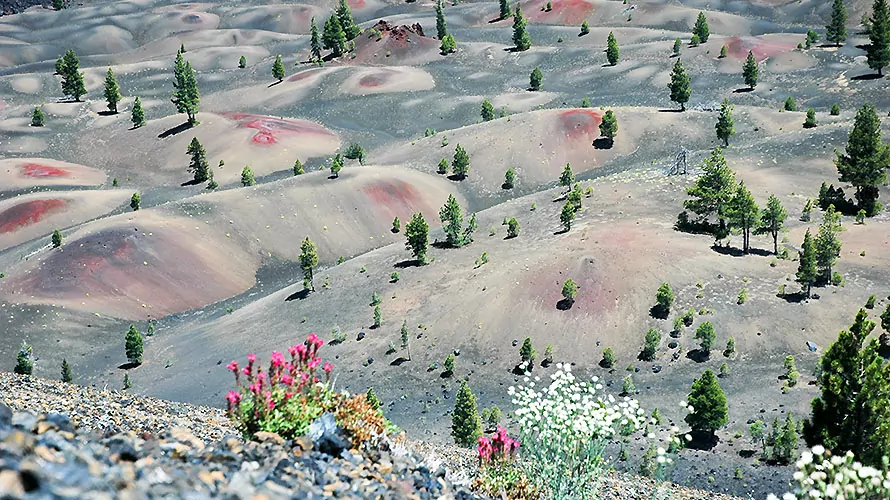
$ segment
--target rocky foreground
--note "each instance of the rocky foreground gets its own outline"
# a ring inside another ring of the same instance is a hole
[[[259,498],[270,499],[331,497],[373,499],[476,498],[465,485],[475,463],[470,450],[401,441],[372,452],[360,453],[327,436],[287,441],[274,434],[260,434],[255,441],[242,440],[222,410],[131,395],[125,392],[102,390],[0,372],[0,498],[69,498],[73,499],[140,498]],[[602,499],[714,499],[727,497],[623,475],[611,475],[603,482]]]

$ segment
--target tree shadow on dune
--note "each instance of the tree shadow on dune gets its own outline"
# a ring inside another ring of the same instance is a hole
[[[189,122],[185,122],[165,131],[158,135],[158,138],[162,139],[181,133],[193,127]]]
[[[285,300],[285,302],[289,302],[297,299],[302,300],[308,297],[311,290],[303,289],[288,296]]]

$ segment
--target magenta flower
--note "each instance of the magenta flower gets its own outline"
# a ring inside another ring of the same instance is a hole
[[[249,376],[250,374],[250,368],[248,367],[244,367],[242,370],[242,371],[244,374]]]
[[[250,364],[253,364],[256,360],[256,355],[251,353],[252,354],[248,354],[248,360]]]
[[[227,364],[227,369],[236,373],[237,374],[239,367],[239,366],[237,361],[233,360],[228,366]]]
[[[333,370],[333,366],[330,362],[326,362],[323,366],[323,371],[328,374]]]
[[[294,380],[292,376],[286,373],[284,374],[283,374],[281,378],[281,382],[286,385],[289,386],[293,385]]]
[[[313,370],[320,364],[321,360],[320,358],[316,357],[314,357],[309,361],[307,365],[308,369]]]
[[[315,333],[310,333],[308,337],[307,338],[306,342],[311,345],[316,345],[320,340]]]
[[[228,402],[232,404],[236,404],[240,402],[242,398],[239,392],[232,390],[227,394],[227,398]]]
[[[288,352],[291,354],[292,358],[295,358],[297,353],[297,345],[295,345],[288,348]]]
[[[284,365],[285,359],[282,353],[278,351],[273,351],[271,358],[271,365],[274,367],[278,367]]]
[[[307,349],[306,345],[302,344],[296,346],[296,352],[300,360],[305,360],[307,353]]]

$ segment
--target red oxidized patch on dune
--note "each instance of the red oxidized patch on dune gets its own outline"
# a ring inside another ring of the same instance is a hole
[[[38,222],[49,215],[62,211],[68,203],[66,200],[54,199],[44,199],[42,200],[34,200],[20,203],[5,210],[0,213],[0,234],[11,232],[19,228],[33,224]]]
[[[294,82],[301,81],[311,77],[323,71],[323,69],[319,68],[314,68],[312,69],[306,70],[295,74],[288,78],[287,81]]]
[[[418,201],[420,198],[419,194],[415,187],[401,180],[389,180],[385,181],[379,181],[369,185],[364,186],[362,190],[373,204],[380,209],[386,211],[389,215],[393,216],[401,214],[407,214],[420,208]]]
[[[365,0],[348,0],[348,5],[349,5],[351,9],[359,9],[364,8],[366,4]]]
[[[547,1],[539,2],[531,2],[524,6],[530,20],[536,22],[551,24],[578,25],[582,23],[593,11],[593,4],[587,0],[556,0],[551,2],[552,7],[551,11],[541,10],[541,5],[546,5]]]
[[[559,118],[559,124],[566,137],[573,139],[578,139],[582,138],[592,140],[591,137],[596,138],[599,134],[598,127],[602,120],[602,115],[595,111],[584,109],[574,109],[560,113]]]
[[[322,126],[311,122],[300,120],[292,120],[260,115],[241,113],[219,113],[222,115],[239,122],[238,127],[254,129],[258,131],[251,140],[256,144],[266,146],[276,144],[280,136],[296,136],[306,134],[311,134],[329,136],[334,136],[334,134]]]
[[[365,76],[360,79],[359,84],[360,87],[371,88],[375,88],[380,87],[388,83],[392,74],[388,73],[379,72],[371,74]]]
[[[60,177],[70,177],[70,172],[64,169],[50,166],[32,163],[28,163],[20,166],[21,171],[24,176],[35,178]]]
[[[727,43],[728,54],[737,59],[745,59],[749,51],[753,53],[756,59],[760,61],[795,49],[795,45],[791,43],[787,43],[767,41],[757,37],[747,36],[743,37],[731,37]]]

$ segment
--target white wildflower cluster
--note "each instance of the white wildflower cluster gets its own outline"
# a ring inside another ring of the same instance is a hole
[[[794,493],[785,493],[781,498],[771,493],[767,500],[793,500],[816,499],[847,500],[890,498],[890,475],[886,456],[883,470],[863,465],[855,460],[852,452],[847,452],[844,456],[834,455],[818,444],[809,451],[804,451],[796,463],[797,469],[793,476],[798,485]]]
[[[526,375],[523,386],[509,388],[508,392],[517,408],[515,414],[521,428],[520,465],[531,482],[552,498],[571,499],[592,498],[596,494],[597,482],[605,463],[604,452],[606,445],[619,435],[628,435],[641,429],[647,420],[637,401],[627,398],[617,401],[612,395],[604,396],[597,394],[604,388],[595,376],[590,382],[576,380],[569,365],[558,364],[549,385],[541,388],[541,378]],[[663,461],[668,459],[662,453]]]
[[[581,441],[592,439],[609,438],[628,428],[633,432],[641,428],[646,420],[644,411],[640,408],[637,401],[626,397],[619,402],[611,395],[601,397],[596,394],[604,388],[594,376],[591,382],[578,382],[571,372],[570,365],[558,364],[549,386],[536,391],[536,384],[540,382],[540,377],[525,377],[525,386],[509,388],[508,392],[517,408],[515,414],[523,431],[538,435],[541,439],[564,438]]]

